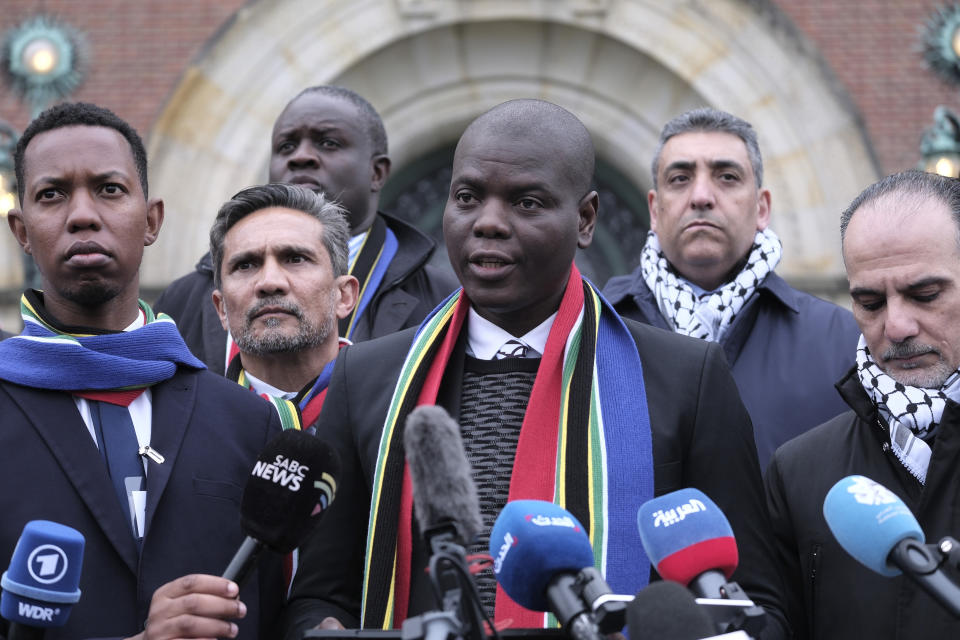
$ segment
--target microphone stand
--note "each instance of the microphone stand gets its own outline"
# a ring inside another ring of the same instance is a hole
[[[482,621],[487,620],[494,636],[498,636],[495,628],[482,608],[477,590],[467,566],[465,548],[459,543],[460,537],[454,522],[434,526],[423,533],[432,553],[429,564],[431,582],[437,602],[443,610],[427,612],[404,621],[401,631],[401,640],[484,640],[486,636]]]

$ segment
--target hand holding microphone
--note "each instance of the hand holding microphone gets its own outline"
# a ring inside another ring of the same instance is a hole
[[[245,604],[237,599],[240,587],[255,567],[258,554],[265,546],[281,554],[289,553],[301,543],[321,515],[334,499],[340,466],[336,452],[316,437],[300,431],[286,430],[269,442],[255,464],[244,490],[241,502],[241,527],[247,536],[221,577],[198,574],[183,576],[160,587],[154,592],[144,632],[136,637],[145,640],[160,640],[177,637],[236,637],[239,628],[232,620],[242,619],[247,611]]]

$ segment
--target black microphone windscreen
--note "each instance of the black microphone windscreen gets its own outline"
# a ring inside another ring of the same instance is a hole
[[[692,593],[680,584],[669,581],[659,581],[651,584],[639,592],[627,608],[627,620],[630,640],[695,640],[716,635],[717,631],[708,613],[701,609]]]
[[[464,451],[459,426],[441,406],[420,406],[413,410],[407,418],[404,436],[404,445],[410,469],[415,509],[420,530],[425,531],[441,524],[453,522],[463,543],[470,543],[482,528],[482,522],[476,488],[471,475],[471,468]]]
[[[299,545],[315,523],[318,516],[329,506],[335,495],[337,478],[340,472],[340,461],[338,455],[328,444],[305,432],[290,429],[286,430],[269,442],[258,458],[244,489],[241,504],[241,525],[246,534],[279,553],[288,553]]]

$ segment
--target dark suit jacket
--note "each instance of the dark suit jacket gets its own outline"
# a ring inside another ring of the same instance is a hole
[[[655,492],[658,496],[685,487],[696,487],[712,498],[728,517],[738,542],[741,563],[733,578],[758,602],[768,607],[769,638],[786,637],[781,607],[782,585],[774,567],[774,547],[750,422],[719,346],[626,320],[640,353],[653,437]],[[340,352],[320,419],[318,435],[339,449],[343,470],[336,500],[301,551],[300,565],[284,620],[285,636],[291,640],[329,614],[349,625],[357,623],[370,495],[382,428],[403,360],[413,340],[413,329],[350,347]]]
[[[379,213],[397,237],[398,249],[366,311],[357,322],[351,340],[358,342],[385,335],[419,324],[429,312],[459,286],[451,270],[443,271],[427,264],[435,248],[434,241],[410,225],[398,219]],[[162,293],[153,308],[173,317],[181,334],[191,351],[215,373],[224,374],[226,353],[226,332],[222,327],[211,297],[214,288],[211,258],[209,252],[196,264],[195,271],[176,280]]]
[[[5,569],[25,523],[35,519],[51,520],[78,529],[86,539],[80,588],[83,592],[65,627],[47,630],[46,638],[128,636],[142,631],[154,590],[171,580],[193,572],[220,575],[243,540],[239,516],[240,496],[257,456],[269,439],[281,431],[278,416],[269,403],[235,384],[208,372],[182,369],[171,379],[152,387],[152,446],[166,458],[162,464],[149,463],[147,478],[146,534],[139,551],[100,454],[69,393],[32,389],[0,380],[0,562]],[[268,554],[257,575],[242,588],[241,598],[248,606],[247,618],[240,622],[240,637],[255,638],[271,629],[284,597],[278,557]]]

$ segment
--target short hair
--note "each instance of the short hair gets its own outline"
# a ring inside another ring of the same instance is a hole
[[[846,231],[850,221],[855,212],[864,205],[872,203],[886,196],[913,196],[917,198],[930,198],[939,200],[947,206],[957,227],[958,245],[960,245],[960,180],[918,170],[909,170],[887,176],[868,187],[858,195],[841,215],[840,228],[842,241],[845,237]]]
[[[454,158],[459,156],[462,145],[468,144],[473,136],[481,139],[498,136],[508,139],[525,138],[535,140],[553,155],[562,159],[567,182],[580,198],[590,191],[595,167],[595,151],[591,136],[585,125],[570,111],[554,103],[537,99],[513,99],[495,106],[482,114],[469,124],[458,143]]]
[[[302,186],[280,183],[272,183],[243,189],[220,207],[210,232],[210,249],[213,266],[215,287],[221,287],[221,271],[224,254],[224,242],[227,232],[242,219],[251,214],[264,209],[279,207],[300,211],[318,220],[323,226],[322,241],[331,261],[333,276],[338,277],[347,273],[349,227],[344,210],[336,203]]]
[[[344,87],[329,85],[320,85],[306,88],[287,104],[288,106],[304,95],[315,93],[344,100],[356,106],[367,131],[367,133],[375,154],[384,155],[388,154],[388,141],[386,131],[381,117],[371,103],[355,92]]]
[[[22,207],[25,193],[25,171],[24,158],[27,145],[35,136],[48,131],[73,126],[89,126],[111,128],[122,134],[129,144],[144,197],[148,197],[147,154],[140,136],[133,127],[110,110],[91,103],[75,102],[56,105],[45,110],[29,124],[17,144],[14,155],[15,171],[18,188],[18,196]]]
[[[663,148],[669,139],[680,134],[692,132],[717,132],[735,135],[744,142],[758,188],[763,185],[763,163],[756,132],[750,123],[729,113],[708,107],[704,107],[688,111],[670,120],[663,128],[652,159],[651,168],[654,190],[658,185],[658,165]]]

